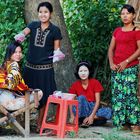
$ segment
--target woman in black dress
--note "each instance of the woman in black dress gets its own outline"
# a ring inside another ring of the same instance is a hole
[[[43,92],[43,97],[40,102],[39,111],[39,115],[37,125],[38,123],[38,130],[39,130],[43,117],[46,103],[48,96],[53,93],[56,89],[56,85],[54,75],[53,62],[59,61],[60,59],[64,58],[64,54],[60,51],[60,42],[62,38],[61,33],[59,28],[50,22],[51,15],[53,11],[53,9],[52,5],[48,2],[43,2],[39,4],[37,9],[38,13],[39,21],[34,21],[29,24],[21,33],[15,36],[15,39],[20,41],[22,42],[29,33],[30,35],[30,42],[27,54],[27,61],[25,65],[24,74],[24,78],[27,85],[32,88],[38,88],[42,90]]]

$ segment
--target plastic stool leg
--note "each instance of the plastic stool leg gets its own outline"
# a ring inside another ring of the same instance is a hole
[[[64,101],[63,112],[63,120],[61,120],[61,131],[60,138],[64,138],[65,136],[65,129],[67,120],[68,106],[66,102],[67,101]]]
[[[61,110],[60,109],[60,105],[58,103],[56,111],[56,120],[55,121],[57,125],[59,122],[59,114]]]
[[[43,128],[41,126],[40,131],[40,136],[42,136]]]
[[[49,99],[48,97],[48,102],[47,102],[44,114],[43,119],[40,130],[40,136],[41,136],[43,131],[45,127],[44,128],[45,124],[48,111],[48,109],[50,102],[49,104]]]
[[[76,127],[75,132],[76,130],[76,135],[78,135],[78,128],[79,130],[78,121],[78,111],[79,113],[78,108],[78,103],[76,103],[76,110],[75,123],[76,126],[74,127]]]
[[[78,101],[76,100],[65,100],[65,109],[64,109],[66,113],[66,115],[63,114],[63,115],[66,119],[67,121],[67,115],[69,104],[71,106],[72,105],[76,106],[76,114],[74,124],[66,124],[66,120],[65,123],[61,126],[63,126],[62,129],[63,127],[62,134],[62,138],[64,134],[65,136],[65,132],[68,131],[73,131],[77,134],[75,135],[78,135],[78,127],[79,129],[78,122]]]

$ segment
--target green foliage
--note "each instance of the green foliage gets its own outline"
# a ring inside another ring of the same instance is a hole
[[[83,60],[87,60],[92,62],[94,70],[94,76],[98,78],[102,83],[107,91],[108,92],[110,88],[110,82],[109,77],[110,71],[107,58],[107,53],[108,47],[112,34],[113,31],[116,27],[121,25],[120,18],[119,20],[119,15],[120,7],[124,4],[125,0],[72,0],[63,0],[62,7],[63,5],[63,10],[68,31],[72,43],[73,53],[76,60],[76,61]]]
[[[0,0],[0,20],[1,18],[0,23],[0,65],[3,60],[4,55],[5,53],[5,49],[8,44],[12,41],[14,40],[14,35],[18,33],[25,27],[24,16],[23,11],[24,13],[24,0]],[[24,46],[26,46],[25,43]]]

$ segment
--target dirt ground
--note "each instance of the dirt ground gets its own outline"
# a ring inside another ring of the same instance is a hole
[[[135,135],[130,131],[119,131],[114,128],[111,123],[112,122],[108,122],[106,125],[98,127],[97,126],[86,128],[79,128],[79,130],[78,137],[76,137],[72,134],[69,133],[65,139],[69,140],[70,139],[74,139],[78,140],[78,139],[95,140],[140,140],[140,135]],[[46,137],[46,135],[40,136],[38,136],[40,135],[33,132],[34,129],[36,129],[32,127],[31,132],[32,132],[29,138],[24,138],[20,135],[15,133],[13,130],[8,129],[6,133],[6,130],[0,129],[0,140],[46,140],[47,137],[47,140],[55,140],[56,138],[55,136]],[[59,138],[56,139],[60,140],[59,139]]]

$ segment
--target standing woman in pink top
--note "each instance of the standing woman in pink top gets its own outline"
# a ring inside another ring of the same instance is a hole
[[[111,82],[112,80],[112,99],[113,117],[113,121],[114,125],[118,127],[125,128],[128,126],[132,129],[132,131],[136,133],[140,133],[140,105],[138,101],[138,99],[136,95],[137,91],[138,73],[138,58],[140,55],[140,29],[134,25],[135,12],[134,8],[130,5],[127,4],[122,7],[120,15],[121,19],[123,23],[123,27],[117,27],[113,33],[113,34],[109,48],[108,53],[109,60],[110,66],[112,73]]]

